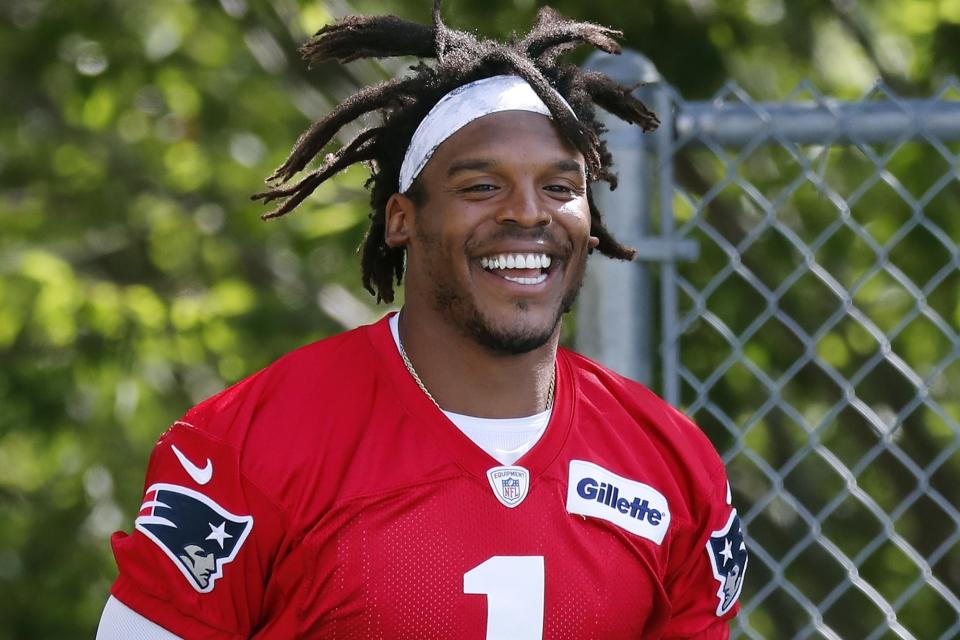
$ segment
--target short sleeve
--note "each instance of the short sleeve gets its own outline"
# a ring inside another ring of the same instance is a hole
[[[700,640],[726,640],[729,636],[729,621],[739,612],[738,600],[745,576],[748,556],[738,513],[733,506],[724,468],[718,461],[718,468],[710,476],[712,485],[706,493],[707,498],[698,504],[694,512],[697,519],[690,532],[677,541],[681,546],[670,554],[679,559],[677,567],[669,573],[666,586],[671,603],[671,618],[663,635],[663,639],[696,638]]]
[[[282,512],[240,470],[237,451],[186,422],[177,422],[160,438],[150,458],[142,501],[130,535],[118,531],[110,539],[120,573],[110,592],[131,609],[181,637],[196,639],[247,638],[263,616],[269,577],[283,534]]]

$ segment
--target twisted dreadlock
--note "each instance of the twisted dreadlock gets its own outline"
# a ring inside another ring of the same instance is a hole
[[[610,171],[613,159],[599,135],[605,130],[594,113],[594,104],[648,132],[656,128],[660,121],[625,88],[601,73],[583,71],[573,64],[557,62],[561,55],[585,43],[610,53],[619,53],[621,32],[592,23],[571,21],[547,6],[539,10],[533,29],[520,39],[515,35],[509,43],[478,39],[475,35],[447,28],[440,16],[440,0],[434,0],[432,26],[423,25],[392,16],[350,16],[323,28],[300,51],[310,63],[333,59],[343,63],[362,58],[409,55],[436,60],[431,66],[419,61],[408,76],[361,89],[302,134],[286,161],[267,179],[274,187],[252,197],[263,202],[282,201],[274,210],[261,216],[265,219],[282,216],[294,209],[322,183],[353,163],[367,163],[372,172],[366,186],[371,189],[371,222],[361,249],[362,285],[380,301],[391,302],[404,273],[404,249],[390,247],[385,243],[386,203],[397,190],[401,163],[416,127],[436,103],[451,90],[478,79],[503,74],[517,75],[525,80],[548,107],[560,132],[585,157],[587,180],[605,180],[615,189],[616,177]],[[369,128],[335,152],[326,154],[320,166],[289,187],[286,183],[316,157],[344,125],[373,110],[381,112],[382,125]],[[591,234],[599,238],[598,250],[609,257],[630,260],[636,252],[617,242],[605,227],[599,211],[590,197]],[[418,179],[405,194],[416,202],[424,198]],[[566,98],[577,117],[569,112],[550,87]]]

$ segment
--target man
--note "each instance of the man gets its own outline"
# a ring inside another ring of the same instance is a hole
[[[384,122],[363,132],[300,182],[258,195],[262,200],[287,199],[272,215],[286,214],[327,178],[355,161],[370,163],[373,215],[362,258],[364,285],[381,300],[393,300],[393,283],[405,282],[403,311],[371,325],[304,347],[192,409],[161,438],[151,458],[143,504],[132,535],[115,534],[113,545],[120,570],[97,637],[190,638],[442,638],[504,640],[552,638],[726,638],[742,583],[747,554],[721,460],[691,422],[642,387],[558,346],[561,317],[573,305],[590,251],[627,259],[633,254],[610,236],[588,194],[589,181],[614,179],[590,102],[650,129],[657,121],[644,106],[607,78],[556,62],[559,54],[584,41],[614,52],[616,32],[591,24],[572,22],[545,8],[530,34],[508,47],[445,28],[436,4],[431,28],[390,17],[352,17],[321,31],[304,52],[312,59],[413,54],[436,57],[436,64],[417,66],[409,77],[363,90],[310,129],[275,176],[285,181],[307,165],[344,123],[378,109]]]

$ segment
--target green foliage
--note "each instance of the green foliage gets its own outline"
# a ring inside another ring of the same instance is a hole
[[[158,435],[189,406],[300,344],[334,333],[350,320],[323,294],[336,284],[362,300],[356,251],[366,222],[363,169],[349,170],[289,218],[262,224],[262,209],[248,201],[309,121],[355,86],[384,76],[383,70],[363,62],[306,71],[292,53],[297,43],[331,18],[323,3],[254,1],[10,0],[0,5],[0,225],[0,593],[0,639],[91,637],[115,569],[107,541],[112,530],[128,529],[140,500],[146,459]],[[569,15],[622,28],[628,45],[647,54],[687,99],[706,98],[732,76],[758,98],[781,98],[804,76],[835,96],[859,95],[878,74],[906,92],[924,95],[960,58],[960,4],[955,0],[883,0],[856,14],[837,13],[852,3],[686,0],[643,2],[560,0],[553,5]],[[749,446],[779,459],[812,438],[841,458],[860,456],[863,444],[842,435],[841,414],[811,435],[788,416],[770,414],[744,435]],[[450,2],[448,22],[500,38],[529,24],[536,8],[534,0],[493,0],[485,3]],[[875,338],[856,325],[840,325],[821,336],[816,353],[838,371],[856,367],[875,350]],[[859,287],[857,300],[886,332],[909,304],[882,274]],[[781,373],[801,349],[787,329],[775,327],[746,346],[745,354],[758,366]],[[950,418],[918,410],[904,429],[923,448],[952,442],[960,408],[941,393]],[[947,346],[930,325],[920,320],[902,330],[893,347],[921,371]],[[767,637],[778,637],[782,616],[804,619],[795,601],[779,592],[750,614],[749,624]],[[823,248],[844,278],[855,282],[869,268],[870,258],[853,239]],[[747,368],[732,368],[718,386],[745,411],[765,401]],[[777,501],[751,533],[775,546],[786,530],[804,528],[788,505]],[[911,566],[895,548],[882,548],[864,571],[894,585],[908,579]],[[761,304],[743,287],[722,292],[724,319],[741,327]],[[724,357],[725,343],[704,331],[687,361],[692,369],[711,367]],[[791,224],[816,227],[832,215],[813,194],[799,193]],[[895,504],[902,478],[869,469],[861,481],[887,507]],[[856,551],[867,514],[838,509],[835,539]],[[924,589],[903,610],[937,630],[930,616],[947,616],[937,595]],[[931,264],[919,258],[933,243],[919,236],[892,258],[923,279]],[[932,291],[929,299],[955,325],[960,314],[954,274],[950,292]],[[427,1],[401,0],[391,6],[404,17],[427,20]],[[882,243],[900,223],[864,220]],[[743,468],[732,472],[745,505],[753,496]],[[825,412],[801,392],[796,405],[811,416]],[[868,440],[871,434],[854,415],[849,430]],[[862,167],[851,166],[839,175],[858,185]],[[360,10],[382,12],[383,2],[355,2]],[[957,211],[954,200],[943,200],[940,211]],[[956,479],[945,473],[936,477],[942,488]],[[704,247],[706,269],[716,248]],[[769,271],[790,266],[774,260]]]
[[[1,638],[91,637],[115,570],[107,541],[111,531],[128,527],[139,502],[147,456],[160,433],[190,405],[264,365],[295,346],[337,331],[341,326],[317,307],[317,289],[337,282],[356,292],[355,248],[363,234],[362,170],[346,174],[296,217],[266,225],[257,218],[262,210],[248,200],[307,122],[289,98],[296,74],[267,74],[243,43],[249,28],[215,4],[179,2],[16,2],[4,5],[0,31],[3,52],[4,108],[0,114],[0,399],[0,539]],[[293,40],[277,45],[293,51]]]

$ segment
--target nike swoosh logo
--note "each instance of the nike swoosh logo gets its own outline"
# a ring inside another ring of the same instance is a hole
[[[213,471],[212,461],[207,457],[205,468],[201,468],[192,463],[174,444],[170,446],[184,469],[194,481],[201,485],[205,485],[212,479]]]

